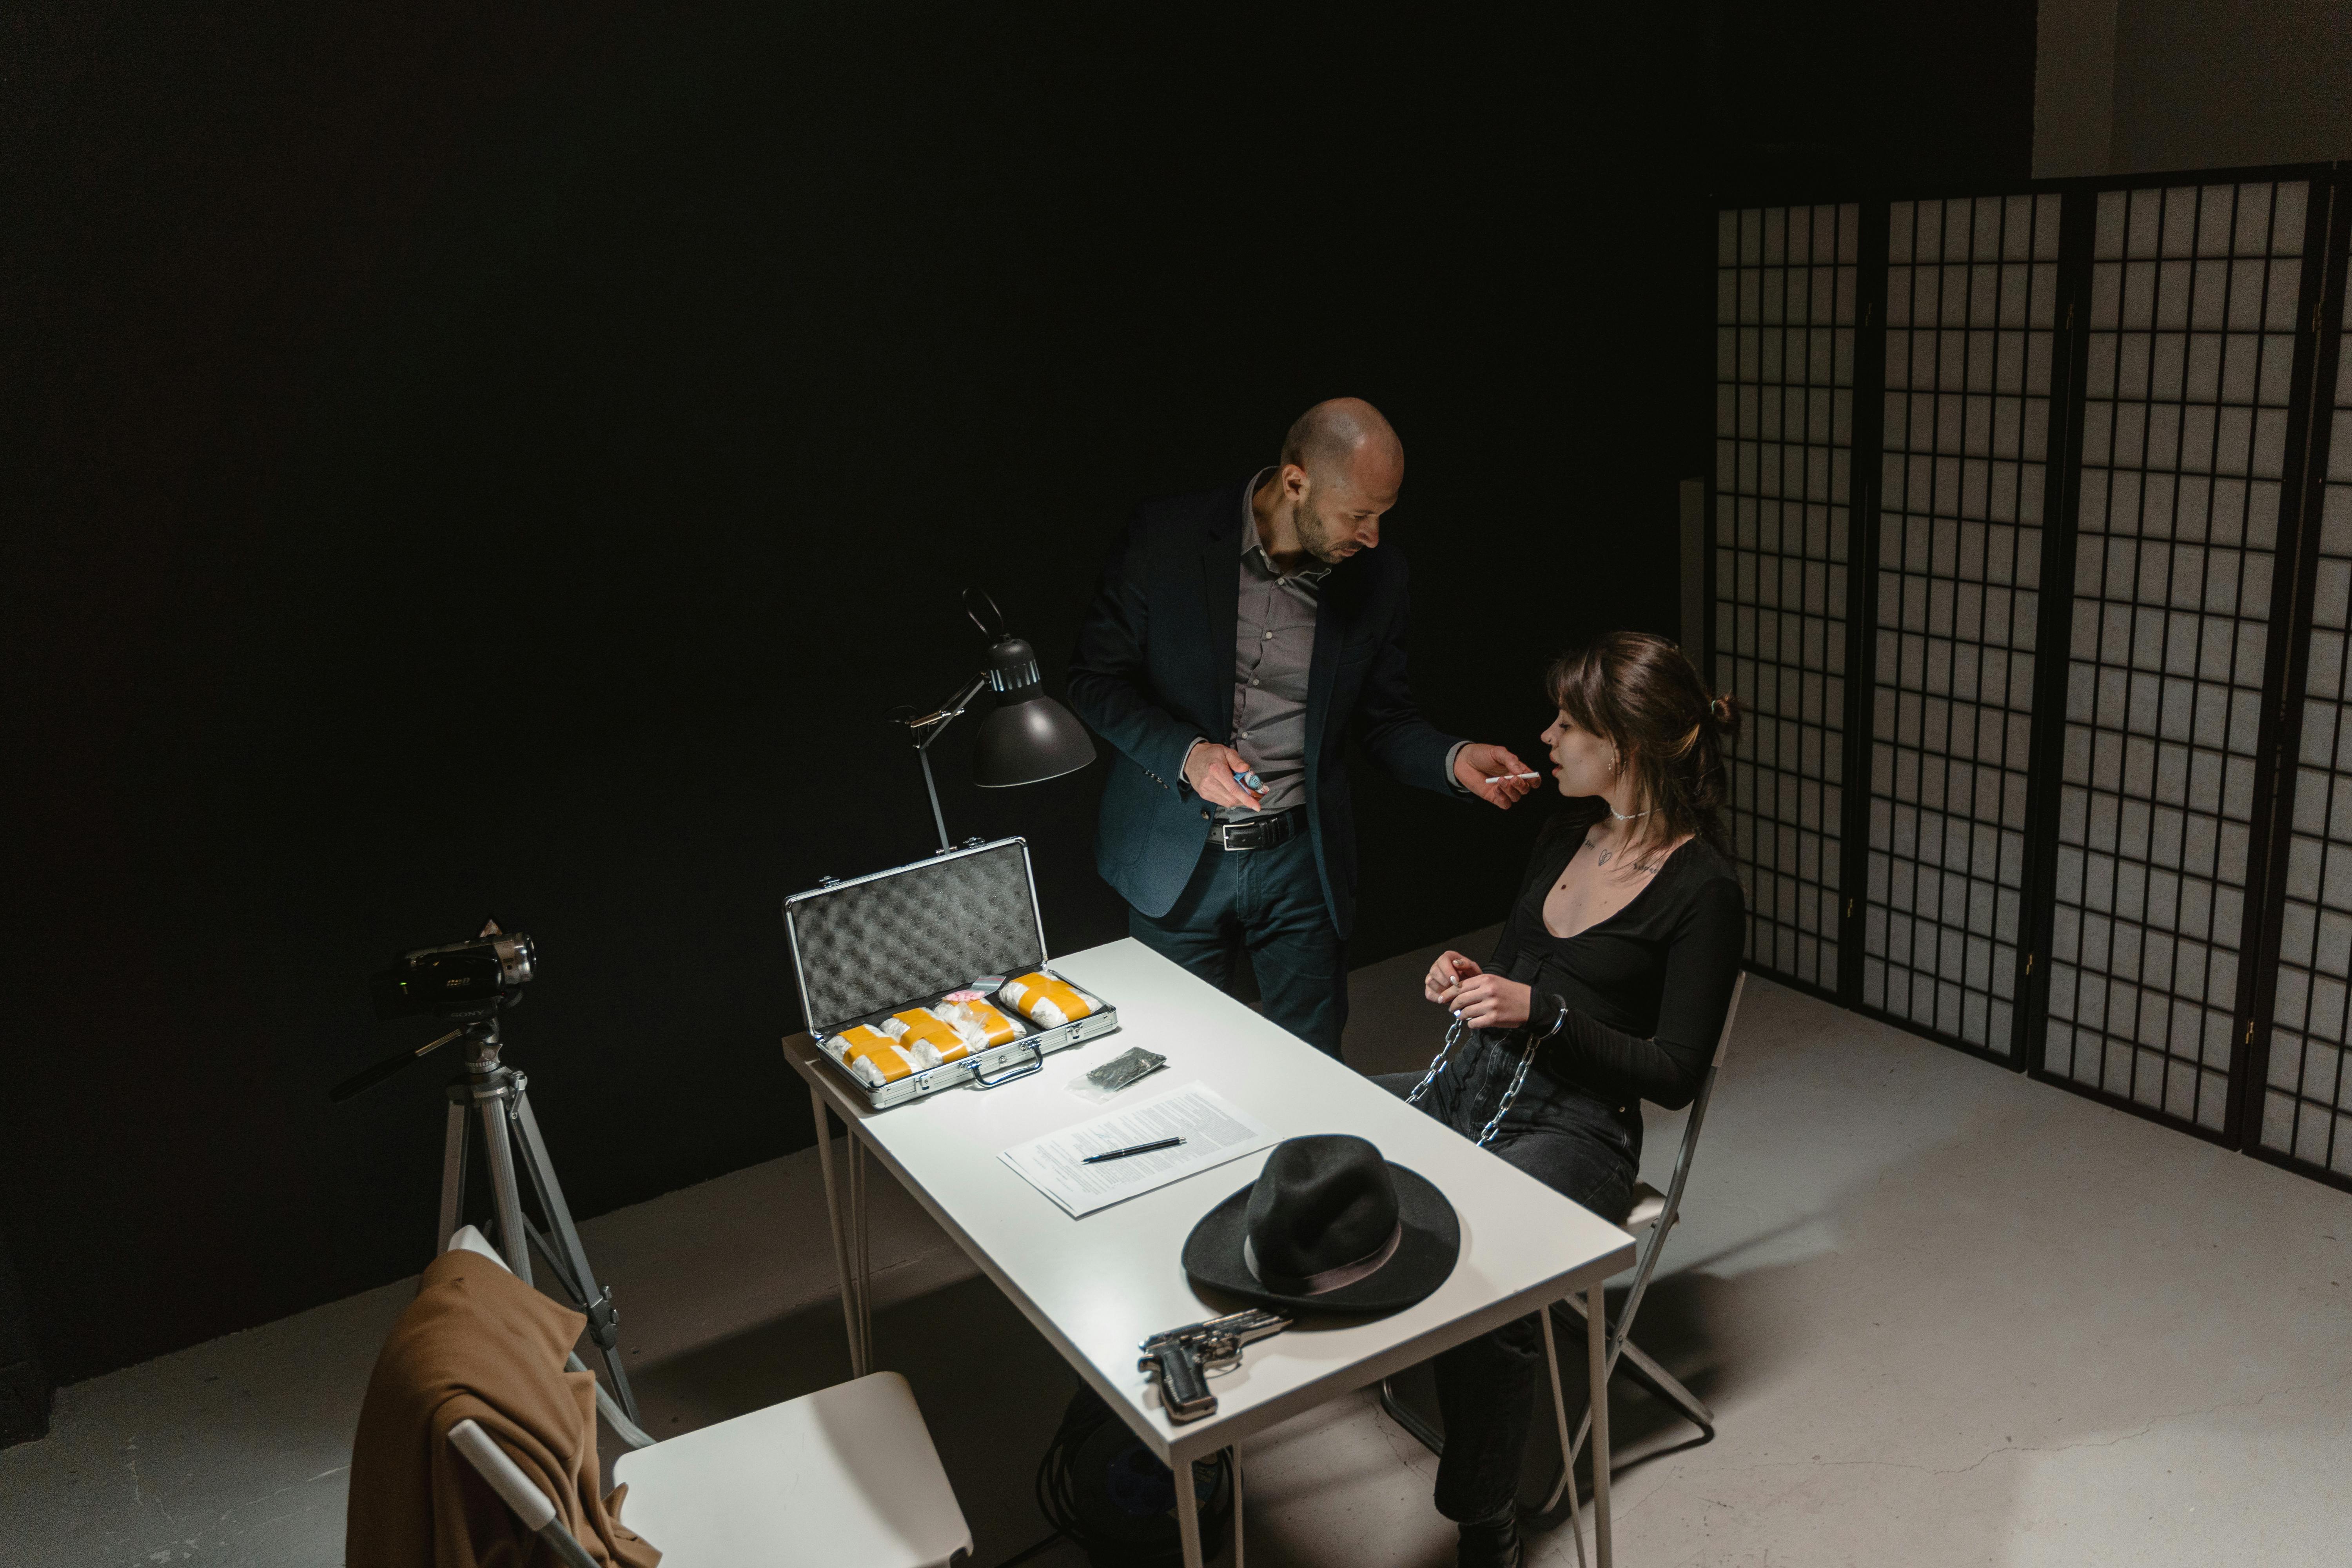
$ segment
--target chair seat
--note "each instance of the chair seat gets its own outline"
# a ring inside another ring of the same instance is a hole
[[[1664,1194],[1646,1183],[1636,1181],[1633,1205],[1622,1228],[1629,1231],[1654,1225],[1664,1213],[1665,1203]]]
[[[664,1568],[939,1568],[972,1542],[910,1389],[902,1375],[880,1372],[625,1454],[614,1462],[614,1478],[630,1488],[621,1513],[625,1523],[662,1552]]]

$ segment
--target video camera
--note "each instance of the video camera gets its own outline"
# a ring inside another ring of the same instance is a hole
[[[430,1014],[456,1023],[486,1020],[517,999],[534,973],[535,946],[529,935],[502,933],[492,921],[477,939],[403,952],[386,971],[371,977],[372,1006],[378,1016],[388,1019]]]

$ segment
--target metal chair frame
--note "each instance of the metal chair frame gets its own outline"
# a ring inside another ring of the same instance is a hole
[[[1662,1194],[1646,1184],[1637,1184],[1634,1205],[1625,1223],[1629,1231],[1647,1225],[1649,1232],[1638,1249],[1628,1298],[1608,1330],[1602,1386],[1623,1357],[1635,1378],[1681,1411],[1710,1440],[1716,1434],[1716,1416],[1709,1406],[1630,1340],[1630,1329],[1656,1268],[1666,1237],[1679,1219],[1681,1204],[1706,1114],[1727,1052],[1747,977],[1743,972],[1737,980],[1716,1051],[1695,1097],[1667,1190]],[[1550,1513],[1566,1492],[1576,1526],[1580,1561],[1582,1555],[1580,1518],[1572,1482],[1574,1463],[1590,1432],[1593,1415],[1590,1402],[1573,1437],[1570,1435],[1551,1314],[1563,1305],[1575,1311],[1581,1333],[1586,1308],[1573,1294],[1539,1315],[1562,1460],[1558,1476],[1543,1503],[1528,1512],[1539,1516]],[[1444,1436],[1396,1397],[1391,1379],[1381,1380],[1381,1408],[1432,1452],[1443,1455]]]

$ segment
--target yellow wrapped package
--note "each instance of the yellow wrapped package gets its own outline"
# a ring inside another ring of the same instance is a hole
[[[935,1066],[957,1060],[968,1054],[970,1047],[963,1036],[952,1025],[929,1008],[917,1007],[896,1014],[881,1026],[901,1050],[923,1059],[922,1066]]]
[[[1094,1005],[1064,981],[1035,972],[1007,981],[997,995],[1026,1017],[1043,1026],[1052,1027],[1093,1015]]]
[[[838,1037],[844,1048],[845,1059],[855,1076],[876,1089],[908,1076],[917,1067],[889,1037],[869,1026],[858,1026],[843,1032]]]
[[[1017,1026],[985,998],[973,994],[959,993],[941,1004],[938,1010],[976,1048],[988,1048],[1010,1042],[1019,1035]]]

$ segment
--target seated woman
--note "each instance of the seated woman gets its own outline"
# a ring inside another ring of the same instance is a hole
[[[1485,967],[1457,952],[1444,953],[1425,977],[1425,994],[1469,1026],[1430,1073],[1387,1075],[1379,1082],[1612,1224],[1627,1216],[1640,1162],[1643,1099],[1674,1110],[1691,1102],[1714,1053],[1742,958],[1745,904],[1718,814],[1727,784],[1722,750],[1738,718],[1729,698],[1710,697],[1693,666],[1670,641],[1649,635],[1615,632],[1556,663],[1549,676],[1558,717],[1544,732],[1559,793],[1571,801],[1540,837],[1498,943]],[[1434,1373],[1447,1436],[1434,1492],[1437,1510],[1461,1525],[1460,1564],[1511,1568],[1521,1562],[1515,1499],[1542,1358],[1539,1323],[1532,1315],[1438,1356]]]

